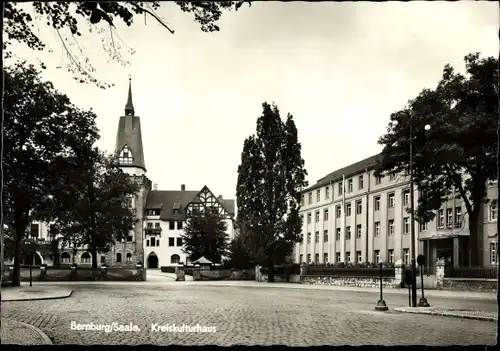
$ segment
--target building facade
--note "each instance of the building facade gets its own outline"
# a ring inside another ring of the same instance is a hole
[[[182,262],[187,264],[187,256],[183,249],[183,244],[181,236],[190,212],[201,211],[216,211],[224,217],[227,225],[227,233],[230,240],[234,238],[235,201],[231,199],[224,199],[221,195],[215,196],[207,186],[197,190],[186,190],[185,185],[181,185],[180,190],[159,190],[146,176],[145,158],[143,149],[140,117],[135,115],[132,97],[131,82],[129,82],[128,98],[125,108],[125,115],[119,118],[115,151],[118,158],[120,168],[140,185],[140,189],[136,196],[130,199],[130,203],[136,214],[137,222],[127,239],[115,244],[107,254],[99,254],[98,262],[111,266],[134,266],[138,263],[144,263],[147,268],[158,268],[162,266],[176,265]],[[33,222],[28,237],[41,245],[42,249],[29,257],[23,257],[23,264],[44,264],[53,265],[55,261],[50,245],[52,238],[49,232],[50,223]],[[85,247],[69,248],[59,247],[58,258],[60,264],[68,264],[91,265],[91,254]]]
[[[300,212],[302,219],[302,243],[297,243],[294,252],[296,262],[320,263],[351,262],[363,263],[368,262],[375,263],[384,262],[393,263],[400,259],[408,266],[411,262],[411,225],[409,211],[410,201],[409,177],[404,174],[384,177],[375,177],[373,169],[379,155],[376,155],[333,172],[302,192],[302,206]],[[422,253],[426,258],[426,265],[433,265],[439,257],[446,259],[456,267],[468,265],[470,261],[468,221],[463,200],[452,197],[436,212],[436,218],[428,223],[414,223],[416,256]],[[480,230],[481,244],[479,248],[480,261],[485,266],[498,264],[497,236],[496,232],[497,210],[497,184],[488,184],[487,199],[482,206]],[[418,191],[414,190],[415,204],[417,204]]]

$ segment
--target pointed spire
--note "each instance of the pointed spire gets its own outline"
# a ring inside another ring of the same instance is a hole
[[[131,115],[133,116],[134,114],[134,107],[132,101],[131,81],[131,76],[129,74],[129,87],[127,103],[125,107],[125,114],[126,116]]]

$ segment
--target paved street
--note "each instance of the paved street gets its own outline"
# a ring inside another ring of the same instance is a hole
[[[59,300],[15,301],[2,303],[3,317],[31,324],[41,329],[57,344],[151,344],[164,345],[173,344],[196,345],[216,344],[224,346],[237,344],[254,345],[282,344],[299,346],[318,345],[352,345],[373,344],[396,345],[401,344],[448,345],[495,344],[496,323],[447,317],[373,311],[379,295],[371,292],[334,291],[299,289],[280,289],[263,287],[237,287],[188,284],[180,282],[162,284],[159,280],[157,284],[142,285],[137,283],[115,285],[73,284],[66,286],[74,291],[71,297]],[[478,309],[496,312],[496,301],[448,298],[433,298],[429,303],[446,308]],[[71,322],[82,324],[110,324],[115,322],[121,325],[135,324],[140,328],[139,332],[115,332],[71,330]],[[182,333],[151,331],[151,323],[216,327],[216,333]],[[388,294],[385,300],[390,308],[407,306],[408,300],[404,295]]]

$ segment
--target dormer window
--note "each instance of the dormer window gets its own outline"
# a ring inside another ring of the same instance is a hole
[[[132,154],[127,145],[125,145],[122,150],[119,157],[119,162],[122,164],[129,164],[133,163],[133,158]]]

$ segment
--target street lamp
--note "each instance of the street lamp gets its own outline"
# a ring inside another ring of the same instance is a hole
[[[413,132],[412,115],[409,115],[409,124],[410,154],[409,156],[410,160],[409,164],[410,172],[410,217],[411,249],[411,257],[412,279],[412,307],[417,307],[417,300],[416,277],[416,268],[415,245],[414,215],[414,191],[413,168]],[[424,128],[425,131],[429,131],[431,129],[430,125],[426,124]],[[394,120],[392,124],[395,128],[398,124],[398,121]]]

